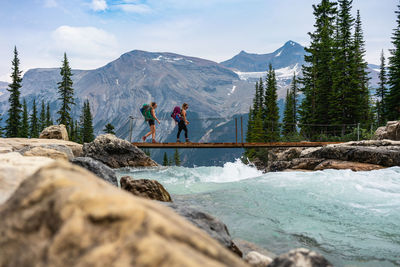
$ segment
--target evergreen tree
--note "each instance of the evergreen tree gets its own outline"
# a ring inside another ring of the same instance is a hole
[[[71,78],[72,74],[67,57],[66,53],[64,53],[64,58],[60,72],[62,78],[61,82],[58,82],[58,87],[59,99],[62,103],[60,109],[57,113],[59,114],[59,118],[56,120],[60,124],[64,124],[68,128],[71,117],[70,113],[71,111],[71,106],[74,105],[74,101],[73,96],[74,96],[74,92],[72,87],[73,83]]]
[[[383,50],[382,49],[380,60],[380,67],[378,87],[375,95],[378,99],[376,103],[377,123],[379,127],[385,124],[387,120],[386,119],[387,109],[386,104],[387,90],[386,85],[387,81],[386,72],[385,59]]]
[[[372,114],[370,112],[370,97],[369,92],[368,83],[370,79],[368,76],[368,64],[364,59],[366,51],[365,50],[365,44],[363,36],[360,13],[357,9],[357,15],[355,23],[354,46],[354,61],[354,72],[353,77],[354,83],[352,91],[356,94],[351,97],[354,98],[354,106],[352,107],[354,110],[354,121],[362,123],[362,125],[366,126],[370,126]]]
[[[302,67],[303,77],[300,81],[304,87],[300,90],[303,92],[304,98],[299,110],[301,124],[303,124],[302,131],[306,136],[311,136],[318,130],[311,124],[325,123],[329,123],[331,119],[329,115],[331,109],[334,105],[335,94],[332,89],[333,85],[332,74],[333,68],[332,63],[334,58],[335,40],[335,23],[337,11],[335,3],[328,0],[322,0],[320,4],[313,6],[313,13],[315,17],[315,31],[312,33],[308,33],[311,39],[310,46],[304,49],[307,53],[304,58],[306,63]]]
[[[392,38],[392,43],[395,47],[389,51],[391,55],[389,58],[388,74],[388,78],[389,92],[387,98],[387,120],[396,120],[400,119],[400,5],[398,5],[398,10],[394,12],[398,15],[396,21],[397,25],[394,31]]]
[[[32,108],[32,112],[30,118],[30,137],[33,138],[38,138],[39,136],[39,128],[37,116],[37,108],[35,99],[34,98]]]
[[[29,125],[28,116],[27,105],[25,99],[23,101],[23,109],[22,122],[20,132],[20,137],[24,138],[28,138],[29,136]]]
[[[168,153],[164,152],[163,162],[163,166],[168,166],[169,165],[168,156],[167,158],[167,154]]]
[[[269,70],[267,74],[266,83],[266,87],[264,104],[265,108],[265,116],[263,126],[265,134],[264,142],[265,141],[267,142],[276,141],[279,139],[280,132],[279,117],[279,110],[277,102],[277,88],[275,72],[270,63]]]
[[[295,77],[294,75],[294,79],[292,82],[292,86],[291,90],[287,90],[287,93],[285,103],[284,117],[283,119],[282,134],[286,137],[287,137],[295,133],[296,133],[296,120],[295,99],[295,90],[293,87],[297,86],[296,85]]]
[[[106,123],[104,130],[103,128],[103,132],[107,133],[108,134],[113,134],[115,135],[114,129],[116,128],[110,123],[108,123],[107,125]]]
[[[11,73],[12,82],[7,89],[10,93],[9,99],[10,107],[8,111],[8,117],[6,121],[6,137],[18,137],[20,128],[21,118],[21,104],[19,99],[20,95],[20,91],[22,80],[21,76],[22,72],[19,68],[20,62],[18,56],[17,48],[15,46],[14,51],[14,57],[12,61],[12,75]]]
[[[179,149],[175,149],[174,157],[174,161],[176,166],[180,166],[181,164],[180,156],[178,150]]]
[[[91,115],[90,105],[88,100],[86,100],[83,107],[81,119],[81,132],[82,142],[87,143],[92,142],[94,139],[92,119],[92,113]]]
[[[52,125],[53,125],[53,121],[51,117],[50,109],[50,105],[51,104],[47,103],[46,116],[46,127],[48,127]]]
[[[46,124],[46,107],[43,99],[41,105],[41,110],[39,118],[39,132],[41,132],[47,127]]]

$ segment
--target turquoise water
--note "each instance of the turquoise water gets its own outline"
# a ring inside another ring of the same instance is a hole
[[[227,163],[222,167],[199,167],[195,168],[175,167],[165,167],[157,169],[121,169],[118,175],[130,175],[137,179],[144,178],[157,180],[165,186],[175,200],[183,201],[189,205],[207,212],[219,218],[226,223],[232,237],[250,241],[276,254],[284,253],[293,248],[304,247],[318,251],[336,266],[400,266],[400,167],[368,172],[354,172],[347,170],[329,170],[314,172],[285,172],[264,174],[254,168],[244,165],[239,161]]]

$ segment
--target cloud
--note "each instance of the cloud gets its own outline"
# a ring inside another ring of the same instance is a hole
[[[150,7],[146,5],[142,4],[121,4],[119,5],[115,5],[116,8],[120,9],[125,12],[134,13],[144,14],[145,13],[149,13],[152,11]]]
[[[92,0],[91,7],[94,11],[104,11],[108,8],[106,0]]]
[[[47,8],[51,8],[59,6],[58,5],[56,1],[57,0],[45,0],[44,2],[44,6]]]
[[[53,32],[52,37],[54,41],[54,52],[61,54],[65,51],[67,53],[69,58],[73,58],[80,66],[91,67],[96,67],[100,64],[106,63],[110,60],[118,56],[120,52],[118,48],[118,43],[114,35],[103,30],[93,27],[73,27],[64,25],[59,27]]]

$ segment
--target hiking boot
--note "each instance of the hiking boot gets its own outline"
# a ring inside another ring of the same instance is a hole
[[[152,142],[153,143],[159,143],[157,141],[153,139]]]
[[[176,143],[181,143],[179,139],[177,139]]]
[[[187,143],[191,143],[191,142],[187,137],[185,142]]]
[[[146,141],[146,137],[144,135],[142,138],[143,143],[144,142]]]

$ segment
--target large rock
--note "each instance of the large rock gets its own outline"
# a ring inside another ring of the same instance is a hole
[[[200,266],[247,266],[243,261],[201,230],[191,224],[168,208],[156,202],[134,196],[110,185],[80,167],[64,162],[56,162],[41,169],[32,176],[26,179],[10,199],[0,207],[0,266],[113,266]]]
[[[285,254],[280,255],[280,256],[275,258],[272,263],[267,266],[269,267],[332,267],[334,266],[321,255],[313,251],[303,248],[298,249],[292,250]]]
[[[65,125],[61,124],[59,125],[53,125],[46,128],[41,132],[39,138],[42,139],[58,139],[68,141],[69,139],[67,131]]]
[[[245,255],[244,260],[252,266],[255,267],[265,267],[269,265],[273,260],[269,257],[259,253],[256,251],[251,251]]]
[[[198,210],[189,207],[183,202],[179,203],[164,203],[168,206],[172,208],[179,214],[191,222],[198,227],[206,232],[212,237],[217,240],[225,247],[230,250],[234,253],[241,257],[242,257],[242,253],[233,241],[225,224],[216,218],[208,214]]]
[[[64,160],[68,161],[68,157],[66,153],[61,152],[54,149],[47,148],[43,147],[35,147],[23,153],[24,156],[41,156],[46,157],[57,160]]]
[[[353,171],[368,171],[381,169],[385,167],[383,167],[379,165],[364,163],[353,162],[336,160],[324,160],[324,161],[314,168],[314,170],[336,169],[338,170],[349,169]]]
[[[125,176],[120,179],[121,188],[137,196],[138,196],[154,200],[162,201],[167,202],[172,202],[171,196],[165,188],[159,182],[155,180],[141,179],[134,179],[129,176]]]
[[[82,145],[74,142],[62,140],[53,139],[23,138],[0,138],[0,153],[7,153],[11,151],[18,152],[22,154],[36,147],[42,147],[59,151],[67,154],[68,158],[71,159],[74,157],[78,157],[83,154],[82,149]]]
[[[11,152],[13,153],[0,154],[0,204],[6,201],[13,193],[24,179],[32,174],[42,167],[55,161],[51,159],[43,157],[25,157],[20,154],[16,152]]]
[[[112,168],[131,167],[146,167],[157,166],[159,165],[150,158],[141,150],[127,141],[118,138],[111,134],[105,134],[97,137],[93,142],[89,143],[85,143],[83,146],[83,152],[85,157],[90,157],[100,161]]]
[[[78,157],[71,160],[71,163],[82,167],[88,170],[104,180],[118,187],[118,181],[115,173],[112,169],[101,162],[88,157]]]
[[[400,141],[400,121],[391,121],[387,122],[386,126],[379,127],[376,131],[373,138],[375,140],[381,140],[385,139],[394,140]]]

